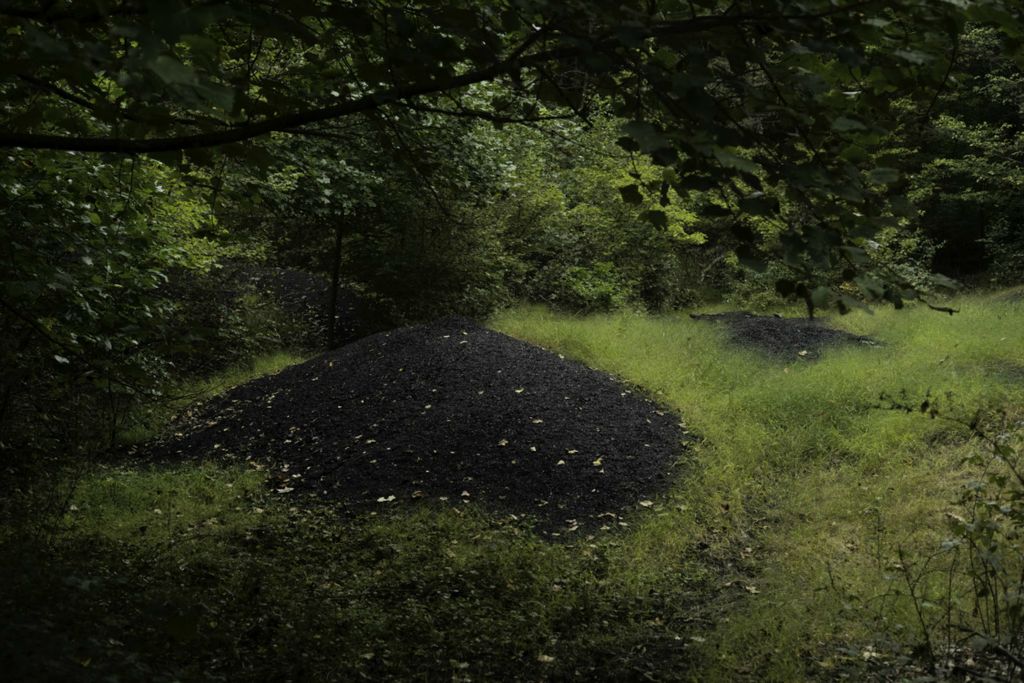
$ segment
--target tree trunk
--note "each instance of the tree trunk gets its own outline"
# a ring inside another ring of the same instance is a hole
[[[336,348],[337,344],[337,308],[339,288],[341,248],[343,219],[336,222],[332,266],[332,276],[327,315],[328,319],[328,337],[327,346],[328,350]]]

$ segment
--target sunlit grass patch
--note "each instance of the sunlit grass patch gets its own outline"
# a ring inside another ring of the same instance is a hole
[[[709,539],[734,550],[733,563],[743,563],[747,549],[757,574],[742,607],[728,612],[705,651],[708,677],[763,676],[781,681],[804,677],[815,665],[808,660],[841,644],[871,640],[871,620],[844,602],[853,594],[866,599],[886,591],[885,566],[896,551],[923,552],[934,547],[945,531],[943,516],[967,475],[962,462],[969,439],[963,428],[942,419],[929,419],[917,409],[925,401],[945,414],[961,417],[991,406],[1022,403],[1024,390],[1009,371],[1024,359],[1024,316],[1012,315],[1015,305],[991,306],[981,297],[964,297],[953,304],[961,312],[951,317],[920,306],[904,310],[878,309],[830,319],[829,324],[879,340],[880,345],[827,348],[818,362],[778,360],[726,342],[719,327],[675,315],[652,317],[621,313],[575,320],[536,309],[512,310],[493,320],[498,329],[570,355],[642,386],[676,410],[703,441],[693,477],[683,480],[672,496],[687,503],[698,523],[661,526],[661,539],[668,547],[707,546]],[[911,618],[908,602],[893,601],[885,618],[896,621]]]
[[[187,532],[228,533],[247,527],[262,510],[259,503],[264,496],[265,483],[263,474],[251,469],[227,469],[211,464],[199,464],[175,469],[157,468],[101,468],[85,478],[78,486],[64,522],[71,533],[109,542],[152,545],[167,542]]]

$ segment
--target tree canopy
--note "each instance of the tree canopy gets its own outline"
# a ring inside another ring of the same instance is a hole
[[[1003,0],[945,1],[808,0],[579,2],[512,0],[504,2],[228,2],[4,3],[2,46],[6,58],[0,89],[7,104],[0,139],[5,147],[153,155],[164,160],[210,163],[214,152],[259,162],[261,148],[245,142],[275,132],[330,139],[340,134],[357,115],[373,113],[406,130],[421,128],[423,115],[483,119],[497,126],[570,117],[586,122],[600,112],[623,120],[620,144],[627,151],[649,155],[662,172],[620,186],[622,200],[639,204],[648,193],[668,204],[668,192],[715,191],[723,198],[719,211],[760,215],[781,225],[784,259],[798,274],[779,285],[783,292],[798,292],[812,305],[854,303],[814,284],[813,268],[841,265],[858,272],[868,261],[860,240],[915,213],[906,196],[906,184],[884,144],[893,134],[926,121],[949,82],[967,23],[981,22],[996,29],[1004,50],[1019,57],[1022,36],[1019,4]],[[915,293],[908,283],[894,277],[865,283],[862,290],[896,302]],[[663,208],[643,212],[656,227],[667,225]]]

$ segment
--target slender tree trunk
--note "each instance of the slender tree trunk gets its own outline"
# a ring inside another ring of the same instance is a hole
[[[336,223],[334,245],[332,259],[332,277],[327,314],[328,318],[328,350],[333,349],[337,346],[337,307],[339,288],[342,233],[344,217]]]

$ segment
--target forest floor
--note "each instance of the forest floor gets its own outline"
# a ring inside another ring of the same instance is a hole
[[[500,335],[456,320],[375,337],[235,389],[197,409],[163,441],[161,465],[108,464],[82,476],[58,525],[27,537],[2,536],[0,607],[0,666],[18,680],[442,680],[541,679],[666,680],[777,680],[908,677],[922,671],[920,607],[900,593],[899,582],[945,538],[958,491],[975,473],[966,459],[982,447],[955,418],[994,408],[1024,416],[1024,318],[1020,302],[964,296],[952,317],[919,308],[856,313],[808,328],[794,345],[778,342],[776,322],[754,323],[772,331],[770,352],[737,344],[726,326],[678,315],[614,314],[579,318],[528,307],[506,312],[489,323]],[[298,458],[300,452],[328,450],[335,430],[342,430],[361,468],[325,478],[322,464]],[[564,492],[566,506],[588,506],[597,480],[616,524],[574,524],[602,507],[548,517],[536,503]],[[434,480],[414,480],[407,451],[433,454],[454,443],[458,459],[423,459],[439,469]],[[539,480],[512,467],[509,449],[521,446]],[[854,344],[816,344],[831,326],[850,334]],[[939,409],[940,420],[903,407],[924,400]],[[450,505],[421,505],[415,491],[448,497]],[[231,451],[238,458],[201,458],[198,449]],[[507,459],[502,475],[493,480],[483,471]],[[568,472],[587,478],[585,487],[560,479]],[[641,485],[619,487],[632,467]],[[277,436],[259,453],[260,431]],[[371,484],[382,468],[388,491]],[[503,507],[518,492],[525,508]],[[427,363],[424,344],[443,362]],[[423,434],[388,444],[395,434]]]

